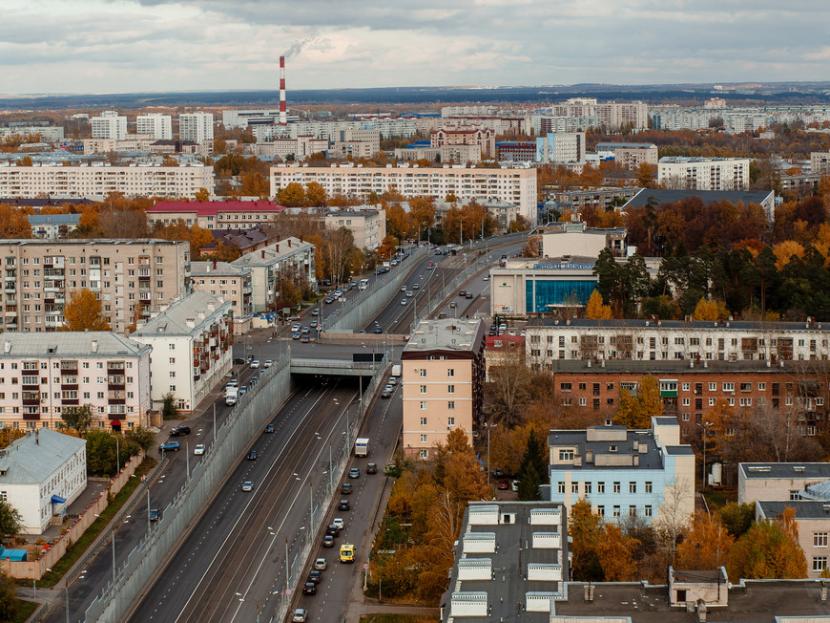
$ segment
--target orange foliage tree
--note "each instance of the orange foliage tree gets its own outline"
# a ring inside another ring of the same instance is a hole
[[[110,330],[109,324],[102,313],[102,307],[100,302],[91,290],[85,288],[74,293],[64,309],[65,331],[106,331]]]

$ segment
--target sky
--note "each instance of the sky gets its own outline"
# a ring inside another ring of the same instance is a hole
[[[508,86],[595,83],[633,84],[811,80],[830,80],[830,0],[141,0],[0,0],[0,95],[254,89],[276,88],[278,55],[286,52],[288,90],[393,86]]]

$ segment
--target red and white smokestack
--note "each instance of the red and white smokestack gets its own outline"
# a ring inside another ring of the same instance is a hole
[[[279,126],[287,126],[286,92],[285,79],[285,57],[280,55],[279,62],[280,71],[279,98]]]

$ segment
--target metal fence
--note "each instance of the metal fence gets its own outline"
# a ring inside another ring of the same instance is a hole
[[[191,522],[203,512],[206,502],[210,500],[230,474],[241,453],[254,439],[273,416],[275,406],[281,406],[290,394],[290,354],[286,351],[263,374],[259,382],[246,393],[215,432],[214,439],[204,457],[190,472],[190,477],[165,509],[156,528],[131,551],[126,560],[116,571],[115,580],[108,583],[87,609],[85,620],[112,623],[124,621],[134,603],[157,571],[164,567],[168,559],[180,544],[182,538]]]

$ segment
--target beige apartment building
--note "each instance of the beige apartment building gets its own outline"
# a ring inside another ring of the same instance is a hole
[[[810,462],[790,463],[769,462],[765,463],[740,463],[738,470],[738,503],[754,503],[760,501],[772,501],[781,502],[801,499],[808,494],[808,490],[818,484],[830,482],[830,463],[822,462]]]
[[[476,145],[480,150],[481,159],[495,159],[496,155],[496,132],[491,129],[480,127],[460,127],[456,128],[443,128],[431,133],[430,140],[432,148],[439,148],[447,146],[468,145]]]
[[[285,208],[272,202],[263,200],[252,201],[231,200],[227,201],[160,201],[146,210],[149,226],[177,224],[180,220],[189,227],[193,225],[212,230],[249,229],[270,223],[283,212]]]
[[[658,165],[658,148],[655,144],[649,143],[615,143],[598,143],[596,147],[596,152],[612,152],[616,163],[624,168],[631,170],[636,170],[641,164]]]
[[[250,316],[252,312],[252,297],[251,272],[250,268],[236,266],[227,262],[213,260],[211,261],[200,261],[191,263],[191,283],[193,291],[203,291],[229,302],[235,319]]]
[[[445,444],[449,432],[456,428],[463,429],[471,443],[473,433],[478,425],[482,408],[484,371],[484,323],[480,320],[441,319],[420,321],[402,354],[403,438],[405,454],[423,459],[432,459],[439,444]]]
[[[790,502],[770,501],[762,501],[756,502],[756,521],[773,521],[780,518],[788,507],[795,511],[795,522],[798,532],[798,541],[804,553],[807,565],[807,576],[812,579],[822,578],[822,573],[828,569],[828,558],[830,558],[830,505],[827,500],[799,500]]]
[[[145,239],[73,240],[0,240],[0,270],[3,282],[0,329],[6,331],[44,332],[58,330],[64,326],[64,307],[73,294],[86,288],[96,293],[113,332],[123,333],[137,319],[145,318],[184,294],[190,266],[188,242]]]
[[[148,412],[151,408],[150,395],[150,347],[111,332],[58,332],[47,334],[5,333],[2,337],[3,350],[0,354],[0,427],[31,430],[42,428],[59,429],[63,424],[62,411],[70,407],[91,406],[93,419],[92,429],[127,430],[148,425]]]
[[[326,229],[335,230],[345,227],[353,233],[355,247],[367,250],[373,250],[378,248],[386,236],[386,221],[385,210],[381,208],[361,208],[359,209],[352,209],[330,210],[324,215],[323,220]]]

